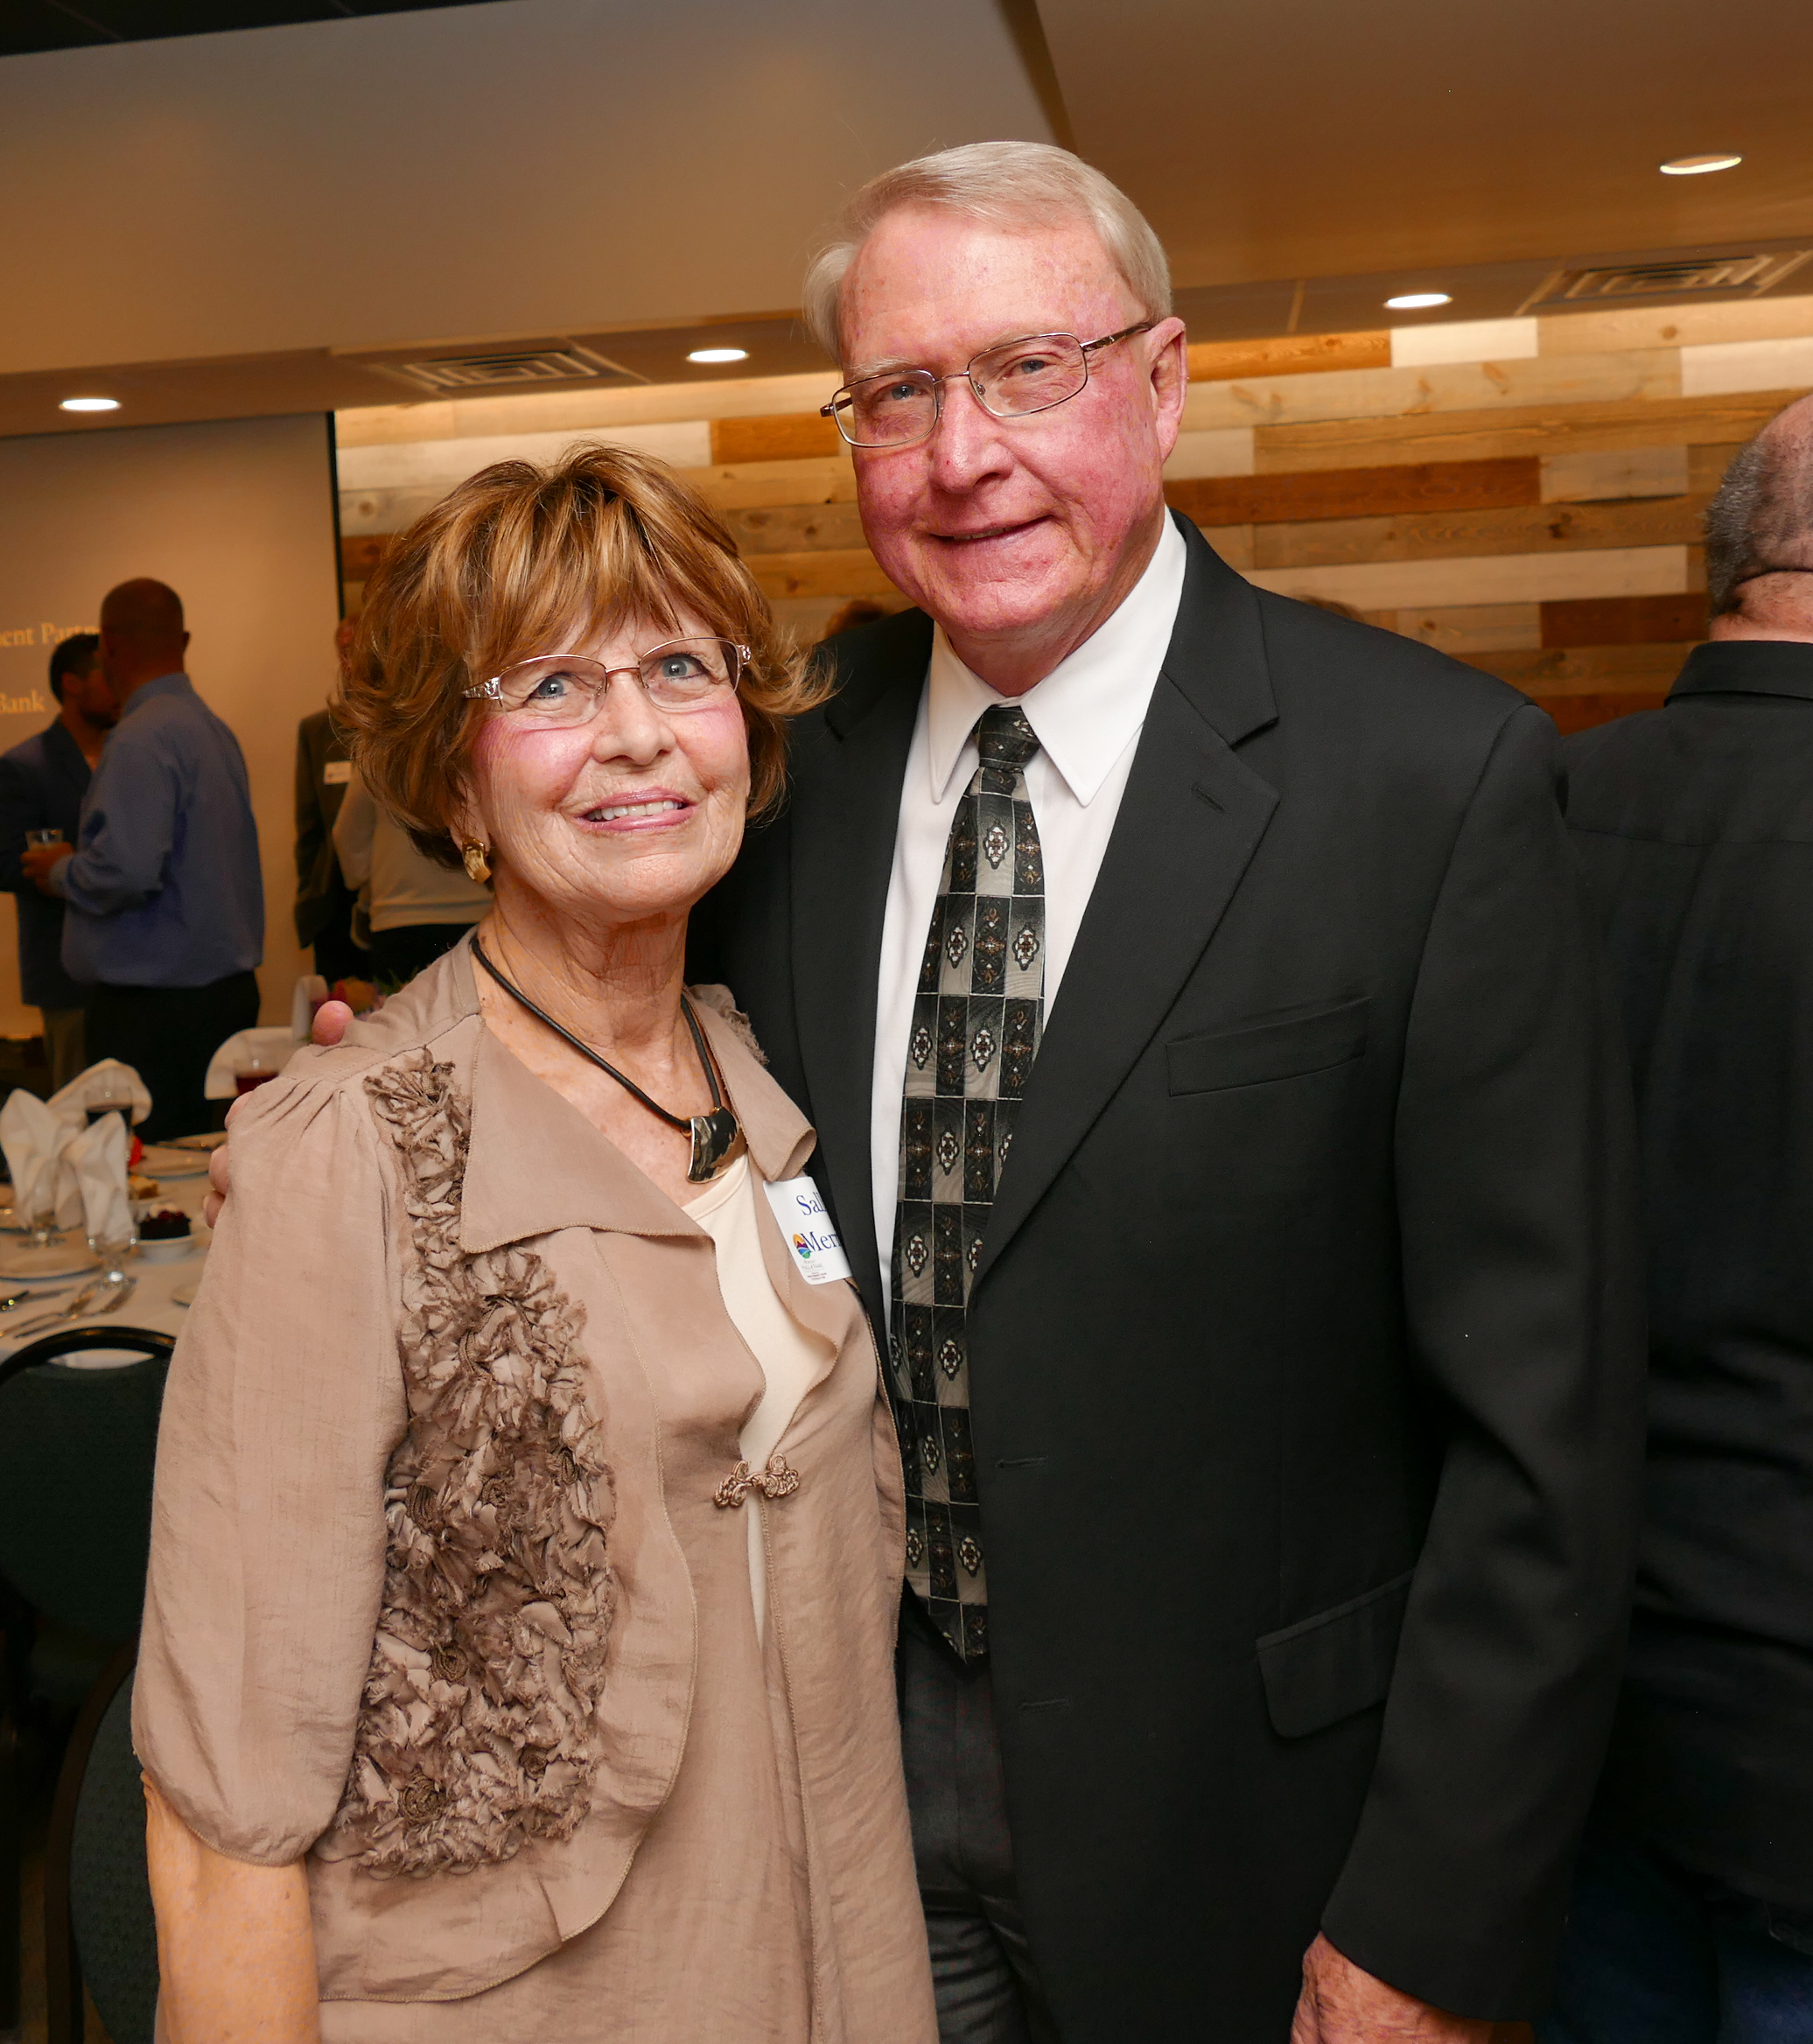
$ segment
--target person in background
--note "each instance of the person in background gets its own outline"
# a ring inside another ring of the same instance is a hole
[[[1584,732],[1567,741],[1568,819],[1608,934],[1635,1069],[1649,1238],[1650,1381],[1647,1508],[1628,1666],[1596,1816],[1578,1869],[1556,2012],[1540,2032],[1544,2044],[1792,2044],[1813,2037],[1813,397],[1784,410],[1735,458],[1705,518],[1710,642],[1693,649],[1664,706]]]
[[[445,952],[489,910],[491,892],[463,872],[426,857],[354,774],[333,827],[333,848],[347,884],[362,894],[369,931],[368,964],[363,970],[387,991],[407,983]]]
[[[26,876],[23,864],[27,832],[55,830],[73,846],[84,793],[118,712],[100,666],[98,636],[80,633],[63,640],[52,654],[48,680],[60,712],[46,730],[0,756],[0,886],[16,896],[19,969],[23,998],[39,1008],[53,1090],[61,1088],[84,1069],[83,1007],[86,990],[63,969],[61,950],[65,911],[60,901],[46,897]]]
[[[87,986],[86,1048],[89,1061],[113,1056],[136,1068],[153,1099],[138,1132],[148,1140],[206,1129],[213,1118],[202,1088],[210,1057],[226,1038],[257,1021],[259,994],[253,970],[262,958],[263,900],[258,844],[243,757],[232,731],[202,703],[182,668],[188,640],[178,596],[162,583],[144,578],[120,584],[104,598],[100,618],[100,662],[120,718],[83,801],[77,844],[27,848],[21,863],[28,878],[66,905],[62,954],[65,970]]]
[[[313,948],[316,970],[331,984],[363,972],[366,963],[351,932],[355,892],[346,884],[333,846],[331,833],[352,774],[346,746],[325,708],[302,718],[298,727],[295,778],[297,893],[293,913],[298,943]],[[356,621],[346,618],[336,629],[335,648],[342,670]]]

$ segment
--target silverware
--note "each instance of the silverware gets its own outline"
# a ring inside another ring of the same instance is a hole
[[[0,1316],[22,1306],[35,1305],[62,1295],[70,1290],[70,1286],[65,1285],[48,1290],[32,1291],[22,1290],[0,1297]]]
[[[98,1283],[86,1285],[65,1306],[51,1312],[24,1323],[18,1327],[7,1329],[7,1339],[16,1341],[27,1336],[87,1316],[91,1302],[106,1286]],[[118,1290],[136,1282],[122,1278]],[[112,1310],[110,1306],[103,1306],[100,1311]]]

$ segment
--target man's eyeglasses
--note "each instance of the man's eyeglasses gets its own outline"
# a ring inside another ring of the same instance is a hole
[[[464,692],[466,698],[486,698],[499,713],[510,715],[536,728],[567,728],[588,724],[596,717],[614,674],[633,674],[652,705],[668,714],[705,709],[732,693],[751,655],[748,647],[718,637],[693,637],[666,642],[640,655],[635,665],[612,667],[586,656],[564,653],[533,657]]]
[[[1095,353],[1152,328],[1157,322],[1149,319],[1100,339],[1084,342],[1072,334],[1049,333],[1027,336],[978,352],[962,371],[944,378],[920,368],[891,369],[858,381],[839,389],[820,415],[834,420],[847,444],[867,448],[906,446],[929,438],[941,416],[944,383],[966,380],[978,403],[993,416],[1004,419],[1027,416],[1055,407],[1080,394],[1088,382],[1089,361]]]

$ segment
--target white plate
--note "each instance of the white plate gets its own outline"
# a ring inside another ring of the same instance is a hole
[[[161,1145],[149,1145],[143,1151],[141,1160],[136,1170],[138,1174],[163,1180],[205,1176],[208,1169],[208,1158],[205,1153]]]
[[[100,1262],[81,1235],[74,1233],[52,1237],[49,1244],[40,1249],[29,1242],[14,1239],[0,1243],[0,1278],[23,1279],[48,1278],[79,1275],[100,1268]]]

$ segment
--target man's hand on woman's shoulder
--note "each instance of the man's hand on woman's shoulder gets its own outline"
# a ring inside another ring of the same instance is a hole
[[[216,1225],[230,1189],[229,1144],[219,1146],[210,1156],[208,1172],[212,1189],[204,1200],[204,1217],[210,1228]],[[331,1047],[340,1043],[354,1016],[352,1008],[343,1002],[329,1000],[316,1012],[312,1031],[312,1041],[319,1047]],[[241,1102],[235,1101],[227,1113],[228,1130]]]

